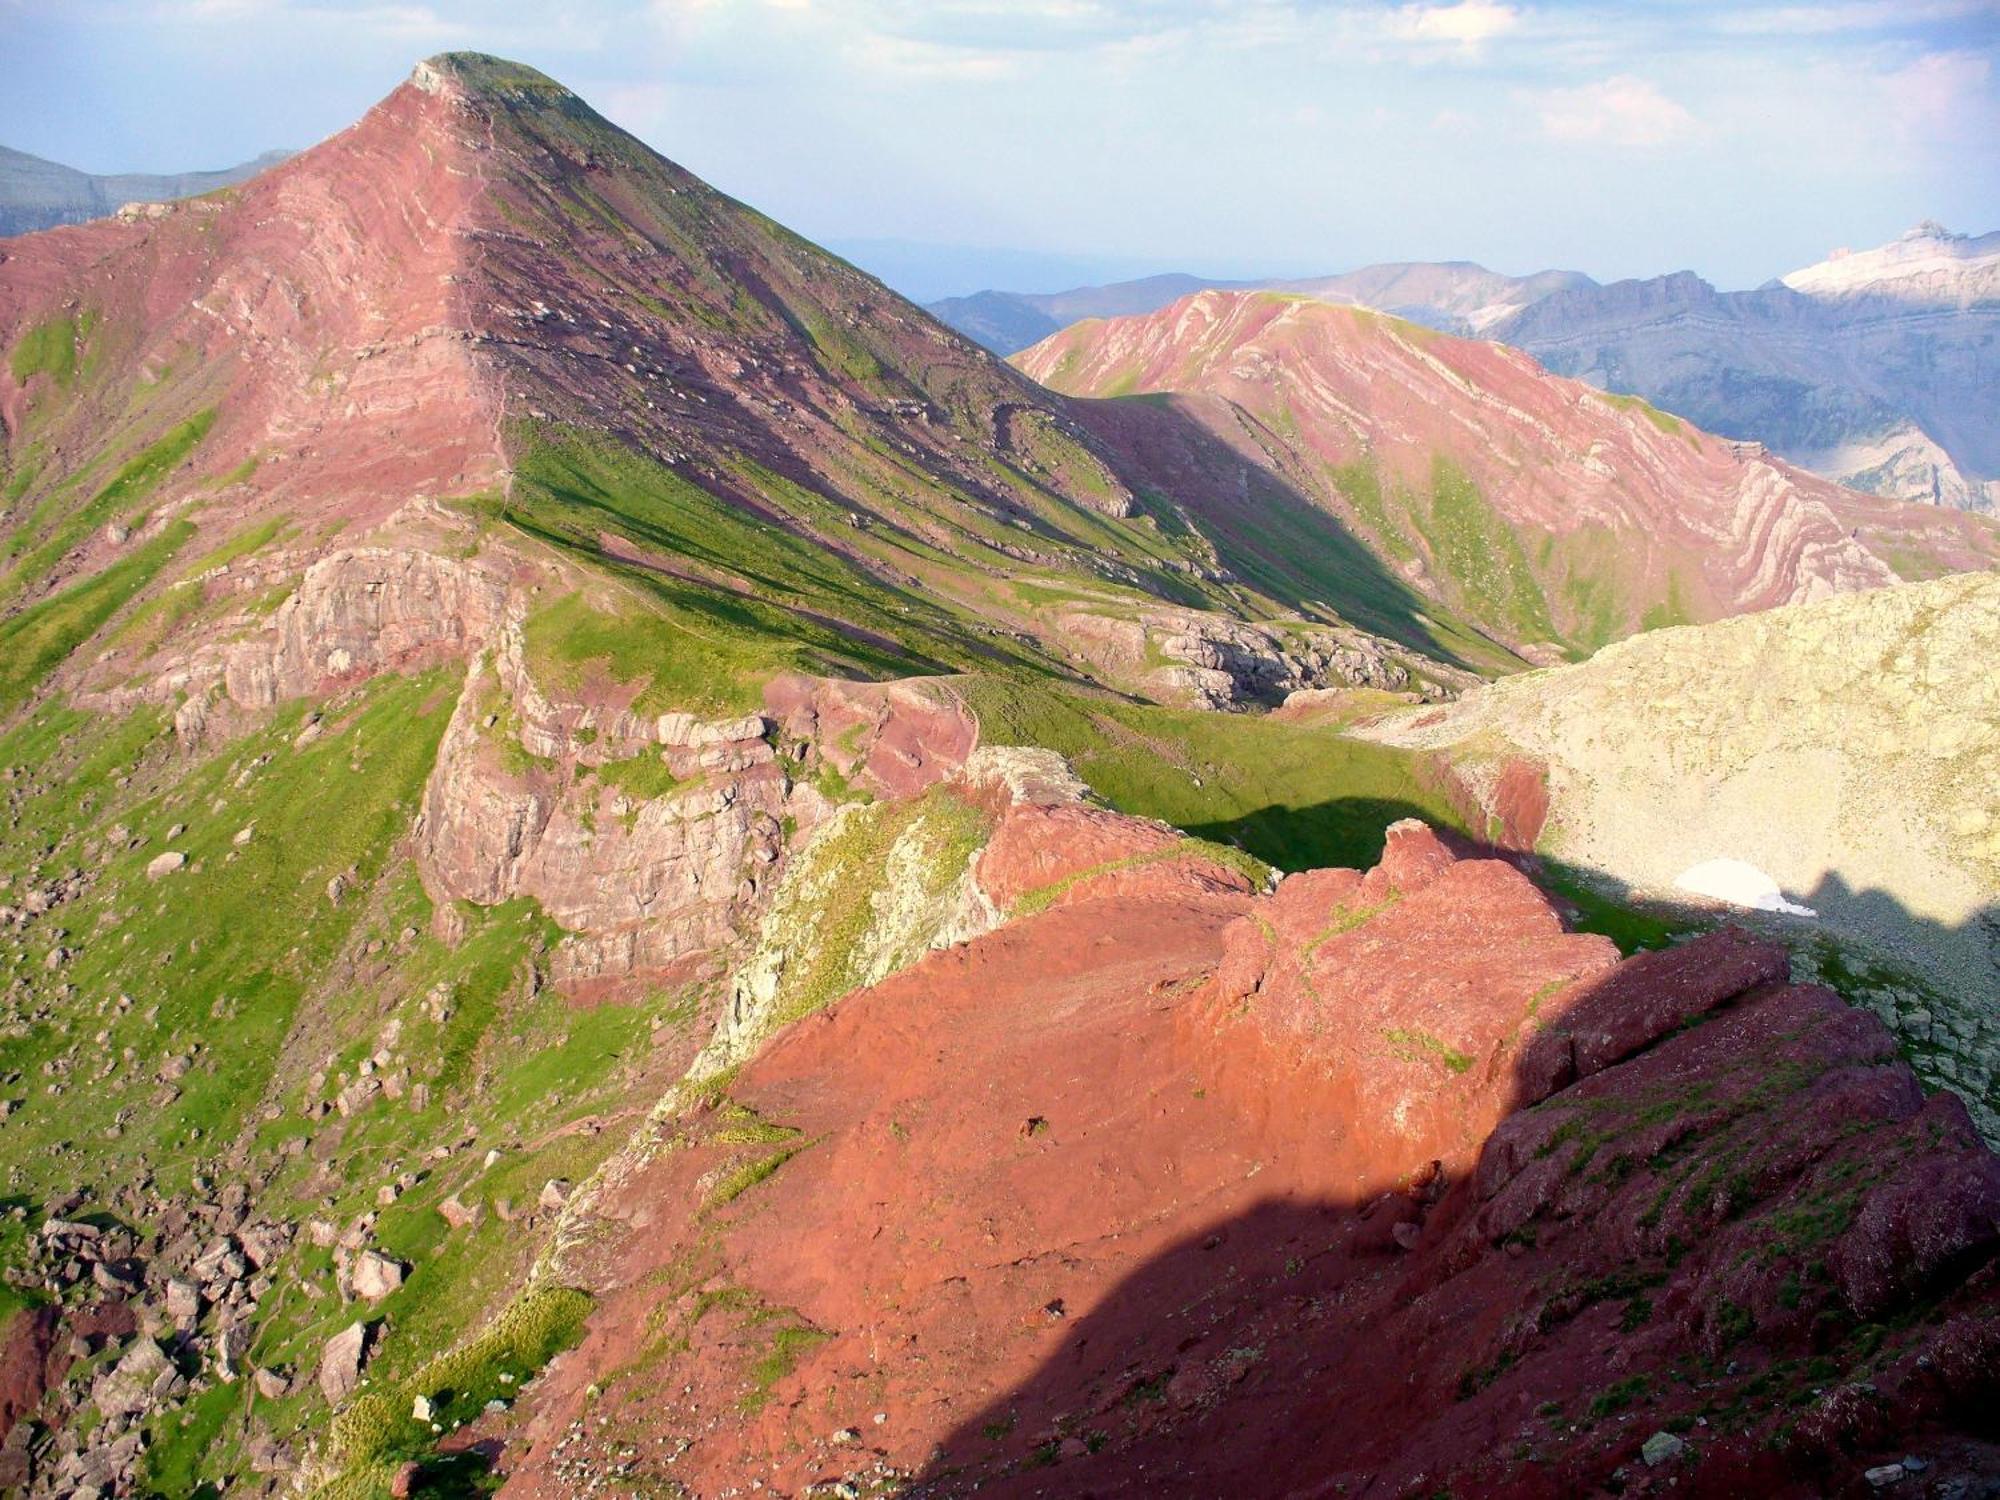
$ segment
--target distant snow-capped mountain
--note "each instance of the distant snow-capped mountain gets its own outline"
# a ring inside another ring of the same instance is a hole
[[[1934,220],[1926,220],[1890,244],[1864,251],[1836,250],[1825,260],[1785,275],[1781,282],[1796,292],[1822,298],[1876,295],[1936,305],[1967,307],[2000,294],[2000,231],[1977,237],[1951,233]]]
[[[2000,509],[2000,234],[1957,236],[1928,220],[1887,246],[1835,255],[1754,291],[1721,292],[1691,273],[1555,292],[1491,326],[1489,335],[1524,348],[1555,370],[1614,391],[1634,393],[1728,437],[1760,440],[1785,457],[1836,481],[1875,493],[1981,511]]]

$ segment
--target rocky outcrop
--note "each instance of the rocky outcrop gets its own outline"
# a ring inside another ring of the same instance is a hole
[[[1608,648],[1587,663],[1491,684],[1447,706],[1402,714],[1359,732],[1462,761],[1466,786],[1498,794],[1502,763],[1523,756],[1544,768],[1550,808],[1543,848],[1638,890],[1673,898],[1676,878],[1707,861],[1729,859],[1755,867],[1821,920],[1776,923],[1812,957],[1824,931],[1859,942],[1860,955],[1832,966],[1850,974],[1854,998],[1869,1004],[1910,1044],[1928,1081],[1961,1091],[1986,1130],[2000,1137],[2000,1019],[1991,1006],[2000,964],[2000,690],[1990,665],[2000,644],[2000,578],[1974,575],[1869,592],[1692,629],[1655,632]]]
[[[976,719],[945,683],[918,678],[886,683],[866,683],[784,674],[773,679],[764,690],[765,713],[791,741],[809,744],[829,765],[873,795],[901,798],[912,797],[964,767],[980,736]]]
[[[1365,687],[1397,692],[1414,686],[1406,655],[1384,641],[1359,630],[1313,625],[1302,621],[1247,623],[1216,614],[1182,610],[1144,612],[1132,619],[1081,612],[1068,613],[1059,618],[1059,634],[1106,676],[1130,683],[1165,701],[1208,710],[1276,705],[1294,692],[1339,687]],[[1425,697],[1449,697],[1449,690],[1424,682]],[[1442,680],[1449,670],[1425,663]]]
[[[879,983],[935,949],[953,946],[993,930],[1022,898],[1158,855],[1183,842],[1167,825],[1123,817],[1101,808],[1059,755],[1023,747],[979,746],[953,775],[897,802],[844,805],[833,812],[793,858],[761,923],[754,948],[732,978],[729,1000],[689,1077],[701,1080],[745,1061],[781,1025],[808,1015],[858,988]],[[923,712],[891,744],[937,722]],[[846,685],[828,684],[836,701],[849,701]],[[908,771],[907,756],[892,751],[889,764]],[[954,747],[958,720],[944,720]],[[876,763],[854,749],[859,764]]]
[[[1191,1047],[1208,1038],[1228,1086],[1265,1111],[1285,1150],[1322,1156],[1337,1180],[1343,1167],[1358,1182],[1415,1171],[1432,1161],[1460,1174],[1502,1115],[1522,1104],[1521,1060],[1618,961],[1609,940],[1567,933],[1539,891],[1515,867],[1496,860],[1457,860],[1425,825],[1411,820],[1391,826],[1381,864],[1371,872],[1315,871],[1288,877],[1256,912],[1227,930],[1212,1005],[1189,1015]]]
[[[1188,865],[1179,882],[1099,885],[918,962],[785,1032],[675,1120],[675,1146],[623,1183],[607,1211],[643,1227],[597,1252],[606,1298],[582,1347],[546,1379],[510,1449],[511,1484],[527,1496],[565,1494],[613,1461],[694,1489],[888,1487],[918,1494],[1575,1493],[1826,1495],[1908,1456],[1941,1485],[1987,1473],[1999,1452],[1982,1422],[2000,1347],[2000,1166],[1950,1095],[1926,1099],[1880,1024],[1823,989],[1787,982],[1783,951],[1734,933],[1622,963],[1605,941],[1566,933],[1549,903],[1509,864],[1457,858],[1421,825],[1403,824],[1374,871],[1308,871],[1261,897]],[[1033,822],[1015,832],[1034,879],[1058,869],[1078,813],[1037,807],[1052,847],[1035,860]],[[1154,850],[1155,829],[1103,825],[1104,852]],[[773,1329],[788,1329],[782,1369],[765,1358]]]
[[[408,671],[470,654],[496,638],[507,618],[507,580],[490,568],[421,550],[372,547],[337,552],[308,566],[296,591],[279,606],[268,628],[231,648],[224,671],[224,689],[238,704],[262,708],[288,698],[320,694],[385,671]]]
[[[425,878],[438,899],[489,905],[531,895],[568,935],[554,955],[553,977],[571,990],[661,976],[724,948],[752,920],[782,848],[784,819],[812,823],[824,804],[810,788],[794,788],[770,741],[771,725],[760,714],[713,722],[673,713],[645,723],[613,711],[583,745],[584,715],[577,705],[557,706],[540,692],[524,664],[517,635],[510,635],[497,652],[474,659],[427,785],[416,834]],[[618,773],[634,764],[646,771],[628,782]]]
[[[789,838],[811,835],[834,806],[813,782],[824,767],[866,793],[904,803],[963,770],[977,736],[977,722],[946,686],[920,681],[874,685],[782,675],[766,687],[766,711],[713,720],[682,711],[639,718],[626,705],[631,689],[598,703],[545,693],[526,664],[519,629],[509,628],[471,665],[426,791],[416,834],[427,881],[436,897],[487,905],[531,895],[567,934],[553,955],[552,978],[572,992],[614,988],[707,964],[757,928],[775,892]],[[861,873],[870,880],[915,859],[929,836],[921,823],[885,855],[890,863]],[[846,815],[866,823],[889,810],[856,808]]]

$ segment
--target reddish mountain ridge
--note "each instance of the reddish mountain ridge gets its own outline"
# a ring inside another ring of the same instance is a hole
[[[663,159],[531,68],[456,53],[428,61],[358,124],[234,190],[6,242],[0,250],[0,411],[7,433],[0,567],[0,721],[60,694],[99,712],[166,711],[184,747],[219,744],[274,705],[341,694],[387,673],[462,661],[472,670],[425,804],[425,881],[437,895],[496,904],[522,894],[549,901],[578,948],[564,980],[660,975],[708,954],[751,922],[763,888],[742,864],[775,856],[779,827],[810,831],[823,809],[771,767],[764,689],[784,673],[877,678],[997,665],[1107,678],[1072,619],[1147,615],[1197,666],[1204,695],[1228,703],[1258,674],[1217,670],[1208,640],[1247,621],[1283,621],[1285,634],[1243,638],[1283,657],[1284,687],[1410,680],[1378,644],[1330,633],[1345,579],[1380,583],[1378,567],[1263,471],[1193,428],[1177,435],[1175,484],[1141,496],[1152,470],[1085,433],[1063,398],[1040,388],[853,269]],[[685,797],[653,819],[624,818],[596,772],[667,754]],[[1433,635],[1400,598],[1369,618],[1421,651]]]
[[[200,580],[210,601],[254,576],[265,590],[381,531],[396,550],[464,554],[468,504],[504,523],[472,527],[504,573],[529,539],[560,544],[581,561],[650,569],[694,588],[757,596],[863,648],[901,653],[905,671],[1014,654],[1067,664],[1072,647],[1023,585],[1057,584],[1114,613],[1159,604],[1249,618],[1339,619],[1343,579],[1375,583],[1379,569],[1246,458],[1194,429],[1176,435],[1183,467],[1171,489],[1152,488],[1153,469],[1085,432],[1062,398],[1034,385],[868,278],[650,151],[542,74],[494,59],[459,53],[429,61],[358,124],[234,190],[8,242],[0,254],[0,415],[8,428],[5,596],[27,602],[111,566],[183,520],[197,528],[183,561],[273,519],[285,525],[228,578]],[[89,674],[93,687],[154,673],[162,699],[186,692],[192,642],[239,631],[202,618],[158,660],[125,654]],[[668,497],[677,525],[639,524],[621,502],[632,488]],[[1430,631],[1398,607],[1360,621],[1427,647]],[[776,535],[815,583],[773,576],[757,552]],[[1273,516],[1292,518],[1286,546],[1262,536]]]
[[[1990,1402],[2000,1391],[2000,1166],[1949,1093],[1926,1099],[1880,1025],[1824,989],[1788,983],[1784,952],[1731,931],[1621,962],[1606,940],[1567,933],[1549,903],[1510,865],[1455,856],[1419,823],[1399,824],[1377,869],[1295,874],[1264,896],[1197,854],[1162,860],[1158,827],[1076,806],[1013,804],[976,868],[1003,910],[1025,891],[1058,892],[1046,910],[941,953],[793,1028],[672,1124],[657,1150],[598,1205],[628,1227],[571,1262],[608,1291],[588,1339],[538,1386],[526,1416],[477,1433],[503,1443],[509,1494],[566,1496],[602,1473],[694,1494],[1295,1495],[1870,1494],[1864,1471],[1911,1459],[1939,1496],[2000,1466]]]
[[[1516,644],[1591,648],[1650,623],[1689,623],[1891,582],[1900,575],[1988,566],[2000,553],[1993,527],[1927,507],[1892,504],[1846,491],[1767,456],[1760,448],[1716,438],[1640,402],[1549,375],[1527,355],[1501,345],[1458,339],[1384,315],[1271,292],[1206,291],[1150,315],[1079,323],[1013,358],[1018,367],[1057,390],[1091,397],[1172,392],[1174,409],[1290,475],[1429,595],[1463,609]],[[1145,420],[1122,403],[1089,419],[1105,430]]]
[[[464,1475],[433,1450],[493,1438],[521,1491],[865,1489],[1252,1493],[1281,1472],[1303,1492],[1563,1493],[1596,1484],[1825,1494],[1905,1451],[1950,1483],[1992,1463],[1996,1167],[1948,1094],[1925,1099],[1874,1023],[1785,980],[1781,955],[1730,935],[1622,964],[1513,870],[1401,825],[1378,869],[1303,871],[1267,891],[1253,859],[1093,805],[1055,755],[996,746],[1000,722],[1135,759],[1213,834],[1317,811],[1281,780],[1231,780],[1285,725],[1152,710],[1147,738],[1076,686],[1171,639],[1205,694],[1343,680],[1406,689],[1348,620],[1418,649],[1497,650],[1351,540],[1309,463],[1219,398],[1092,404],[1037,388],[836,261],[650,153],[531,69],[459,55],[433,60],[359,125],[237,192],[0,245],[0,405],[8,430],[0,626],[6,1018],[0,1139],[28,1218],[0,1240],[10,1284],[48,1300],[3,1325],[0,1470],[47,1491],[379,1489]],[[1317,787],[1373,838],[1423,786],[1321,741],[1285,753],[1382,773],[1382,787]],[[1457,559],[1492,536],[1451,483],[1423,518]],[[584,1343],[523,1392],[594,1298]],[[991,667],[967,683],[858,681]]]

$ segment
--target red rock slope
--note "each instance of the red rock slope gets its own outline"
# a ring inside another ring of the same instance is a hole
[[[1524,876],[1500,861],[1455,859],[1421,824],[1399,824],[1376,871],[1298,874],[1264,897],[1199,860],[1160,861],[1153,826],[1074,808],[1015,808],[982,859],[981,880],[1002,892],[1067,881],[1052,907],[926,960],[786,1032],[677,1131],[614,1208],[630,1227],[596,1268],[608,1287],[585,1344],[551,1369],[504,1454],[511,1494],[559,1497],[602,1477],[699,1496],[753,1493],[1072,1496],[1750,1494],[1797,1497],[1868,1492],[1864,1469],[1914,1455],[1934,1481],[1996,1472],[2000,1386],[2000,1167],[1949,1094],[1925,1098],[1879,1025],[1826,990],[1787,983],[1784,955],[1731,931],[1623,963],[1602,939],[1570,934]]]
[[[1529,355],[1499,345],[1458,339],[1378,314],[1275,293],[1204,291],[1147,316],[1080,322],[1014,357],[1019,368],[1062,392],[1090,396],[1175,392],[1174,408],[1284,472],[1360,532],[1432,596],[1462,607],[1517,644],[1554,639],[1592,647],[1651,622],[1693,622],[1893,581],[1900,573],[1983,566],[1997,555],[1993,527],[1946,512],[1864,498],[1630,399],[1547,374]],[[1154,417],[1124,402],[1092,419],[1107,428],[1142,426]]]
[[[893,634],[911,670],[993,657],[996,637],[1067,662],[1068,638],[1015,582],[1064,580],[1123,612],[1143,601],[1263,617],[1309,606],[1301,575],[1263,580],[1254,596],[1228,577],[1199,512],[1207,497],[1259,481],[1254,464],[1189,431],[1201,481],[1144,501],[1121,474],[1144,466],[1090,437],[1056,397],[852,268],[667,161],[536,71],[473,53],[432,58],[355,125],[238,188],[112,220],[0,242],[0,611],[131,556],[179,519],[196,525],[183,565],[266,520],[287,528],[233,566],[268,589],[365,540],[459,558],[476,549],[465,535],[412,537],[476,512],[479,552],[526,548],[523,533],[616,569],[649,568],[675,584],[797,608],[794,635],[829,629],[866,648]],[[123,465],[150,451],[165,454],[144,485],[106,486]],[[1337,543],[1330,530],[1301,544],[1301,567]],[[141,664],[129,655],[97,676],[125,682]]]

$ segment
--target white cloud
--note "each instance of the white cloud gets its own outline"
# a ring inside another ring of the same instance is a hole
[[[1989,58],[1975,53],[1954,51],[1927,54],[1882,78],[1882,89],[1888,123],[1904,138],[1950,139],[1989,111],[1985,99],[1992,70]]]
[[[1556,140],[1636,148],[1659,147],[1694,135],[1700,126],[1693,115],[1647,80],[1630,75],[1621,75],[1596,83],[1570,88],[1548,90],[1538,96],[1540,120],[1544,133]]]
[[[466,27],[441,15],[427,4],[368,3],[364,4],[296,3],[292,0],[169,0],[155,7],[154,15],[168,22],[231,24],[250,22],[290,22],[375,36],[401,43],[439,44],[470,35]]]
[[[1522,16],[1516,7],[1496,0],[1462,0],[1448,5],[1414,3],[1401,6],[1390,20],[1391,34],[1407,40],[1451,45],[1475,53],[1491,40],[1517,28]]]
[[[845,50],[850,60],[867,70],[924,80],[987,81],[1012,77],[1018,69],[1020,57],[1002,50],[954,46],[876,32],[854,39]]]

